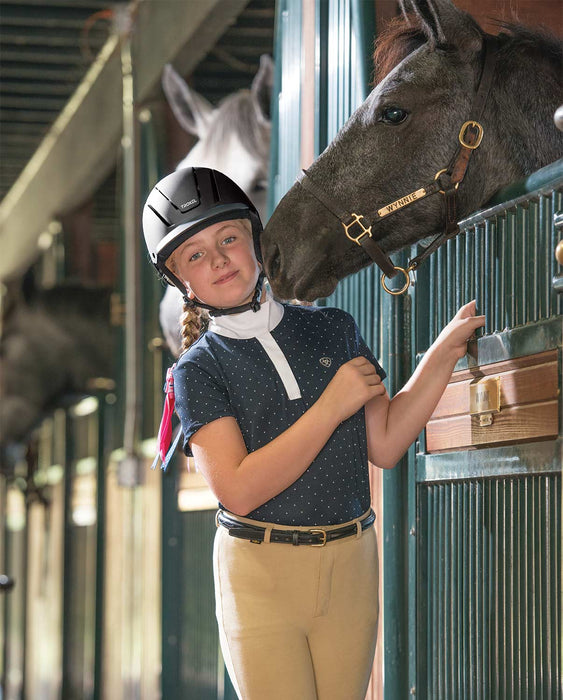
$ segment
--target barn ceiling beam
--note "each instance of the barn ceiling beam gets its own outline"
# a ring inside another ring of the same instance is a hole
[[[118,158],[122,124],[121,66],[118,36],[112,36],[107,41],[85,77],[16,181],[0,204],[0,280],[6,280],[21,273],[36,257],[38,239],[52,221],[88,199],[110,173]],[[170,61],[180,73],[187,74],[193,70],[244,8],[249,0],[182,0],[145,0],[139,4],[132,45],[136,85],[136,103],[141,104],[159,95],[161,70]]]

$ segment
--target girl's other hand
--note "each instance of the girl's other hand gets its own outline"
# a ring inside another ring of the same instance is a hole
[[[319,399],[326,403],[333,416],[341,422],[353,415],[371,399],[377,396],[385,394],[386,390],[373,364],[363,356],[359,356],[343,364],[338,370]]]
[[[434,345],[441,348],[452,355],[456,360],[461,358],[467,353],[467,343],[476,331],[476,329],[485,325],[485,315],[476,315],[476,301],[473,300],[461,307],[453,318],[444,328],[436,340]]]

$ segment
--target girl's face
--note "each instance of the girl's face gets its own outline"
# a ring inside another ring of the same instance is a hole
[[[174,251],[168,264],[185,285],[190,298],[196,298],[204,303],[217,308],[227,308],[244,304],[251,301],[260,269],[255,256],[250,221],[238,219],[216,223],[199,232],[188,239]]]

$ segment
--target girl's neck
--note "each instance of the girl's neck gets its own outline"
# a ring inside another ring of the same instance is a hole
[[[250,310],[235,314],[210,318],[208,331],[228,337],[242,339],[260,336],[268,333],[276,327],[283,317],[284,307],[273,299],[270,291],[265,289],[262,294],[260,310],[256,312]]]

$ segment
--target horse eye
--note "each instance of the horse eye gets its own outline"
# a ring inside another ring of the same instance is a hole
[[[268,181],[266,180],[260,180],[255,183],[254,187],[254,191],[259,191],[266,190],[268,187]]]
[[[385,123],[396,125],[401,123],[407,119],[408,115],[407,111],[397,107],[387,107],[382,112],[381,120]]]

